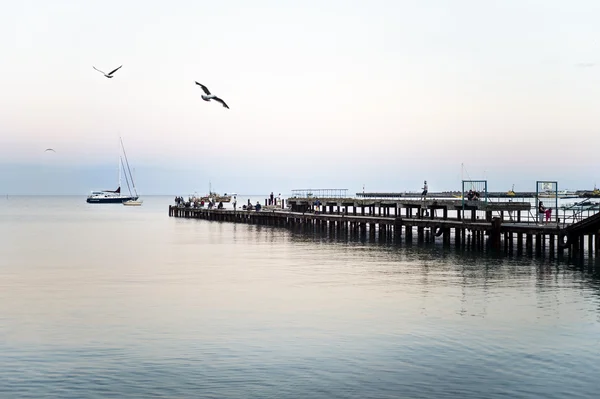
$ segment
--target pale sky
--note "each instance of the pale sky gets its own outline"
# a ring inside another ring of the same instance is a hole
[[[418,191],[427,178],[430,191],[460,189],[461,162],[473,179],[487,178],[489,190],[535,191],[535,180],[559,180],[559,189],[591,189],[596,181],[600,122],[600,1],[511,0],[280,1],[30,1],[4,2],[0,16],[0,194],[88,194],[90,190],[116,187],[118,136],[122,134],[141,194],[184,194],[208,189],[208,180],[219,191],[255,194],[290,191],[295,188],[348,188],[349,192],[366,191]],[[203,101],[196,79],[229,104],[229,110],[216,103]],[[112,80],[105,78],[91,66],[107,71],[123,65]],[[56,153],[43,153],[50,146]]]

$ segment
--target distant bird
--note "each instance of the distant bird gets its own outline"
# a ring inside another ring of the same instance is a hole
[[[56,151],[55,150],[51,148],[47,148],[44,152],[46,152],[51,151],[56,153]]]
[[[575,65],[578,67],[586,68],[589,67],[593,67],[597,64],[595,63],[579,63]]]
[[[228,105],[221,99],[210,93],[210,92],[207,87],[196,81],[195,83],[201,87],[206,94],[207,95],[201,95],[201,98],[206,101],[209,101],[214,100],[221,103],[225,108],[229,109]]]
[[[102,73],[107,78],[113,78],[112,74],[114,73],[122,67],[122,65],[120,66],[109,73],[107,74],[104,72],[98,69],[93,66],[94,69]]]

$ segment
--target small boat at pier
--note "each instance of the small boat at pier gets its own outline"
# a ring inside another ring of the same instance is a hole
[[[207,195],[203,196],[200,197],[200,200],[207,202],[212,201],[213,203],[217,203],[222,202],[227,203],[231,201],[232,195],[227,195],[229,194],[225,193],[222,195],[212,191],[211,184],[209,181],[209,192]]]
[[[216,193],[211,193],[208,194],[208,195],[200,197],[200,199],[206,202],[210,200],[211,200],[216,203],[222,202],[227,203],[231,201],[231,195],[227,195],[227,193],[223,194],[225,195],[220,195]]]
[[[141,206],[143,202],[143,200],[134,200],[133,199],[123,202],[123,205],[126,206]]]

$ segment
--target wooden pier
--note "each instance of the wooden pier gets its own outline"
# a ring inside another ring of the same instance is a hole
[[[179,206],[169,206],[169,217],[196,218],[215,221],[266,225],[311,231],[322,231],[340,237],[365,237],[382,242],[413,242],[415,234],[419,243],[440,241],[445,245],[474,250],[488,249],[500,252],[553,257],[562,257],[566,250],[571,258],[596,257],[600,256],[600,212],[583,220],[563,227],[555,220],[547,224],[531,223],[531,204],[524,202],[496,202],[447,200],[386,199],[320,198],[320,206],[315,205],[315,198],[289,198],[287,209],[264,209],[257,211],[194,208]]]

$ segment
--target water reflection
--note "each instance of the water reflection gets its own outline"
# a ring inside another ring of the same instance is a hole
[[[600,290],[600,269],[597,261],[589,261],[584,267],[580,263],[557,260],[539,259],[525,255],[508,256],[492,252],[483,252],[458,249],[454,246],[444,246],[440,244],[375,242],[371,243],[363,237],[352,238],[332,236],[324,232],[305,233],[291,232],[291,243],[312,244],[327,251],[333,250],[339,258],[339,252],[360,257],[365,273],[383,275],[387,291],[393,289],[395,283],[404,289],[407,280],[419,288],[420,308],[422,313],[427,314],[427,302],[443,296],[446,300],[445,305],[452,303],[448,287],[460,286],[460,297],[453,311],[460,316],[484,317],[488,315],[490,305],[519,309],[520,314],[529,306],[534,306],[546,317],[568,317],[570,302],[563,297],[565,287],[580,287],[587,300],[597,303]],[[532,311],[527,316],[537,320],[542,316]],[[505,310],[495,308],[496,312]]]

